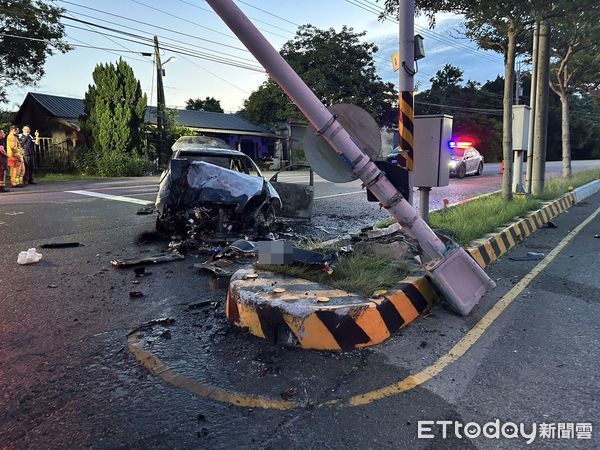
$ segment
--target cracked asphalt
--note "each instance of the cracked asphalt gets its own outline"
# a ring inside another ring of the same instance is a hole
[[[529,448],[598,448],[598,365],[600,332],[598,263],[600,216],[587,225],[518,297],[463,356],[432,379],[405,392],[387,396],[362,406],[350,406],[351,397],[388,386],[433,364],[453,347],[538,261],[512,261],[507,257],[532,251],[549,253],[569,232],[600,207],[599,193],[555,219],[558,228],[540,230],[488,269],[498,285],[467,318],[456,316],[440,305],[432,313],[378,347],[345,353],[312,352],[270,345],[226,324],[224,317],[225,286],[206,276],[194,273],[195,258],[146,268],[152,274],[137,279],[131,269],[115,269],[109,264],[112,258],[154,254],[165,242],[135,243],[140,234],[153,228],[153,216],[134,215],[140,205],[63,193],[70,185],[43,186],[34,193],[22,192],[0,197],[0,407],[0,448],[105,448],[126,447],[149,448],[509,448],[526,447],[524,439],[447,438],[417,439],[418,420],[452,420],[483,423],[495,420],[530,423],[593,423],[592,439],[537,439]],[[241,407],[192,393],[149,372],[128,348],[128,333],[146,322],[167,317],[175,321],[140,330],[140,345],[176,373],[198,384],[244,395],[291,401],[297,406],[288,410]],[[77,183],[77,187],[145,199],[152,198],[152,183],[128,182]],[[31,266],[16,265],[18,251],[55,241],[78,241],[82,247],[44,250],[42,262]],[[357,208],[354,195],[335,200],[349,203],[335,210]],[[129,299],[131,289],[146,293],[143,299]],[[321,195],[336,194],[331,187]]]

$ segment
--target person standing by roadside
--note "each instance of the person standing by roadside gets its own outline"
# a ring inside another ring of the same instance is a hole
[[[23,128],[23,133],[19,139],[20,144],[23,149],[24,153],[24,183],[29,184],[36,184],[33,179],[33,175],[35,167],[35,160],[36,154],[35,147],[35,143],[30,133],[30,127],[26,125]]]
[[[18,137],[18,127],[11,124],[9,134],[7,137],[7,147],[8,165],[10,169],[10,179],[12,187],[26,187],[23,183],[24,167],[24,156],[22,147],[20,145]]]
[[[7,164],[8,157],[7,153],[5,149],[5,138],[6,136],[3,130],[0,130],[0,192],[10,192],[10,190],[5,187],[5,175],[7,171],[8,167],[8,162]]]

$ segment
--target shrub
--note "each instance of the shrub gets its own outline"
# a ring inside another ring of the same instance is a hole
[[[115,151],[109,152],[97,153],[83,147],[77,149],[74,163],[77,170],[82,173],[88,175],[95,175],[105,177],[140,176],[144,175],[149,165],[148,160],[140,154],[135,152],[129,153]]]

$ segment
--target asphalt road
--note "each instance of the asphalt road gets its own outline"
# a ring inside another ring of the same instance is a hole
[[[138,242],[142,233],[153,229],[153,216],[135,216],[139,204],[66,192],[78,189],[144,200],[153,198],[154,183],[126,180],[45,185],[0,196],[0,200],[0,448],[157,447],[234,448],[513,448],[526,446],[524,439],[465,439],[453,435],[443,440],[439,426],[433,439],[418,439],[418,420],[451,420],[483,424],[492,421],[523,423],[529,430],[534,422],[593,424],[592,439],[536,439],[533,448],[599,448],[598,368],[600,331],[598,261],[600,216],[596,216],[514,300],[462,357],[430,380],[404,393],[378,396],[372,393],[435,364],[538,262],[516,262],[504,257],[488,270],[498,285],[468,318],[459,317],[438,306],[432,314],[375,349],[342,353],[318,353],[272,346],[228,326],[224,319],[225,288],[206,276],[193,273],[194,258],[147,268],[153,274],[137,279],[132,270],[111,268],[110,259],[153,254],[165,246],[166,242]],[[157,378],[142,367],[128,349],[127,333],[150,320],[168,317],[175,321],[145,328],[140,335],[143,348],[161,358],[172,370],[203,385],[243,396],[263,396],[275,399],[289,398],[303,406],[286,411],[239,407],[201,395],[193,394]],[[520,255],[530,251],[549,253],[568,233],[600,207],[600,194],[555,219],[558,228],[541,230],[507,255]],[[83,247],[43,251],[43,261],[33,266],[17,266],[16,257],[20,250],[53,241],[78,241]],[[321,199],[316,202],[338,200],[328,208],[351,210],[359,194]],[[317,182],[317,197],[339,193]],[[371,402],[353,407],[351,398],[364,393]],[[144,299],[129,299],[130,290],[144,291]],[[481,183],[486,177],[466,179],[458,183]],[[349,205],[339,206],[347,197],[355,199]]]

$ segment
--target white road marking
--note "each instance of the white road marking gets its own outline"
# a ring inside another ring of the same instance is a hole
[[[18,212],[14,211],[10,213],[4,213],[7,215],[11,216],[15,216],[20,215],[25,213],[23,212]]]
[[[329,198],[339,197],[342,196],[353,195],[367,192],[363,190],[361,191],[351,192],[347,193],[343,193],[330,195],[315,197],[314,200]]]
[[[81,190],[75,190],[73,191],[66,191],[64,192],[75,194],[106,199],[110,200],[119,201],[137,204],[142,205],[150,205],[154,203],[154,202],[139,199],[113,195],[100,193],[91,191]]]
[[[154,184],[148,185],[131,185],[123,186],[101,187],[94,187],[95,190],[101,190],[99,191],[106,190],[130,189],[143,188],[155,188],[157,192],[158,190],[158,183]]]

